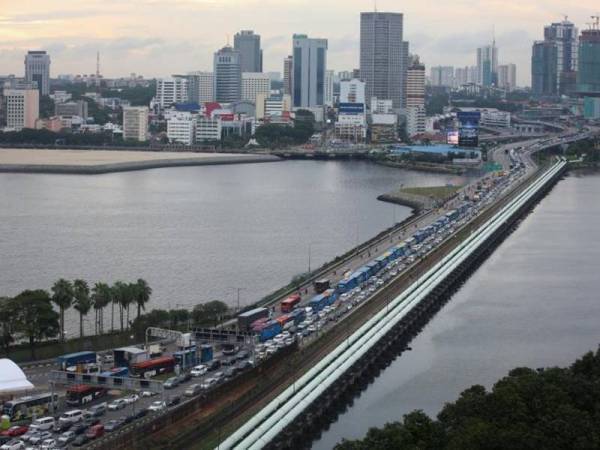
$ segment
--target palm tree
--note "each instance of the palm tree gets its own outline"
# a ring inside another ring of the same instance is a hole
[[[147,283],[144,279],[138,279],[136,285],[136,293],[137,313],[137,317],[140,317],[142,308],[145,312],[145,304],[148,303],[152,294],[152,289]]]
[[[60,340],[64,341],[65,337],[64,324],[64,316],[65,310],[69,308],[73,301],[73,288],[71,282],[62,278],[56,281],[52,287],[53,294],[51,300],[59,307],[60,323]]]
[[[97,327],[100,333],[104,333],[104,315],[103,311],[106,306],[112,301],[112,293],[111,288],[108,284],[104,283],[95,283],[95,284],[92,290],[92,297],[94,308],[96,311],[96,319]],[[114,310],[113,312],[113,320],[114,318]]]
[[[83,316],[88,314],[89,310],[91,309],[92,303],[90,297],[90,291],[86,280],[78,279],[73,281],[74,309],[78,311],[80,316],[80,337],[84,337],[83,320]]]
[[[121,281],[116,281],[111,289],[113,295],[112,300],[114,309],[114,304],[117,304],[119,307],[119,311],[120,325],[121,331],[124,331],[124,307],[126,306],[127,290],[127,284]]]

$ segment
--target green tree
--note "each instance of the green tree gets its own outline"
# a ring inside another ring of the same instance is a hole
[[[73,299],[73,287],[70,281],[60,278],[62,279],[57,280],[52,287],[52,302],[58,306],[60,317],[60,338],[63,342],[65,338],[64,321],[64,315],[66,310],[72,305]]]
[[[16,307],[16,314],[14,319],[16,328],[24,337],[28,339],[31,351],[31,357],[35,360],[35,344],[43,340],[56,337],[59,333],[61,329],[59,323],[59,314],[53,309],[50,295],[45,290],[26,290],[21,293],[14,299]]]
[[[141,316],[141,310],[145,310],[145,304],[149,302],[152,294],[152,289],[144,279],[138,279],[136,285],[136,294],[135,299],[137,306],[137,317]]]
[[[95,283],[95,284],[92,290],[92,295],[91,297],[94,309],[96,312],[96,333],[104,333],[104,309],[112,300],[112,293],[111,288],[108,284],[104,283]],[[114,311],[113,314],[114,317]]]
[[[53,99],[48,96],[41,96],[39,104],[39,114],[41,118],[48,118],[55,115],[55,104]]]
[[[80,318],[80,337],[84,337],[83,317],[87,315],[92,306],[92,302],[90,298],[90,292],[89,287],[86,281],[81,279],[78,279],[73,282],[74,309],[78,311]]]
[[[215,300],[202,304],[195,305],[191,315],[193,321],[197,324],[212,323],[216,325],[219,321],[227,315],[229,311],[229,307],[222,301]]]
[[[127,292],[128,288],[127,284],[121,281],[116,281],[111,289],[112,291],[112,297],[113,307],[115,303],[119,307],[120,329],[122,331],[124,331],[124,310],[128,300],[127,299],[128,294]]]
[[[10,346],[14,341],[16,309],[15,301],[11,298],[5,297],[0,297],[0,347],[3,349],[4,353],[8,355],[10,350]]]

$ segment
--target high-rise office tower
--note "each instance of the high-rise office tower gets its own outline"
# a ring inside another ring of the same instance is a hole
[[[242,75],[242,100],[256,103],[258,94],[269,94],[271,89],[271,81],[268,75],[263,73],[258,73],[244,72]]]
[[[493,45],[481,47],[477,49],[477,58],[478,84],[488,87],[497,84],[498,51],[494,41]]]
[[[25,57],[25,77],[28,82],[35,81],[37,85],[40,95],[49,95],[50,67],[51,62],[49,56],[46,51],[28,51]]]
[[[571,21],[565,20],[561,22],[554,23],[544,28],[544,40],[554,44],[557,50],[556,53],[557,62],[556,66],[556,77],[557,89],[560,94],[566,93],[569,89],[567,80],[575,78],[573,72],[577,71],[578,63],[578,30]]]
[[[325,104],[325,78],[327,63],[327,52],[328,44],[326,39],[320,39],[310,38],[306,35],[296,34],[293,38],[293,103],[294,107],[306,107],[321,106]]]
[[[445,87],[452,87],[454,84],[454,67],[450,66],[438,66],[430,68],[430,81],[432,86]]]
[[[241,72],[252,72],[254,73],[263,72],[262,52],[260,42],[260,35],[254,34],[253,30],[243,30],[235,34],[234,39],[234,49],[239,52],[240,56]]]
[[[335,72],[332,70],[327,70],[325,74],[325,85],[324,104],[327,106],[332,107],[334,103],[334,82]]]
[[[407,71],[406,84],[406,100],[407,132],[410,137],[425,132],[425,66],[421,64],[418,57],[414,57]]]
[[[580,95],[583,95],[596,97],[600,96],[600,29],[597,22],[593,28],[589,29],[582,32],[579,43],[577,82],[577,90]]]
[[[215,101],[227,103],[235,102],[241,100],[242,93],[241,90],[242,81],[241,74],[240,53],[229,45],[214,53],[214,93]]]
[[[369,12],[362,12],[361,16],[360,35],[360,77],[366,84],[366,93],[367,99],[374,97],[382,99],[391,99],[396,110],[404,106],[404,91],[408,43],[403,41],[403,14],[399,13]]]
[[[503,65],[498,65],[498,87],[505,90],[510,91],[514,90],[516,87],[516,64],[507,64]]]
[[[212,72],[194,71],[196,72],[190,72],[186,77],[188,80],[189,101],[200,104],[214,101],[214,76]]]
[[[557,49],[555,44],[551,42],[541,41],[537,41],[533,44],[532,51],[532,60],[531,64],[532,76],[532,94],[535,96],[553,96],[558,94],[558,86],[556,82],[557,76]]]
[[[293,56],[290,55],[284,58],[284,68],[283,87],[284,95],[291,95],[293,88]]]

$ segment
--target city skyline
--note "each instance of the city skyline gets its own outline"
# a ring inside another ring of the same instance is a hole
[[[360,12],[373,10],[369,2],[354,0],[343,2],[331,0],[321,3],[318,15],[307,7],[308,1],[294,0],[282,4],[278,2],[178,0],[165,7],[154,0],[134,0],[125,4],[112,0],[101,2],[94,0],[82,5],[71,0],[55,6],[33,0],[26,5],[5,5],[0,18],[0,73],[20,75],[23,70],[23,54],[28,50],[47,50],[52,58],[52,77],[65,73],[91,73],[95,72],[96,50],[101,52],[101,71],[106,77],[124,76],[134,72],[150,78],[180,72],[211,69],[213,53],[241,30],[250,29],[261,35],[264,54],[264,70],[283,72],[282,59],[290,53],[293,33],[304,33],[325,38],[329,41],[328,68],[335,70],[351,70],[359,66]],[[379,0],[377,10],[403,13],[405,18],[405,39],[411,42],[411,52],[418,54],[426,65],[474,65],[474,50],[491,42],[494,24],[496,29],[496,42],[503,60],[509,60],[519,67],[519,85],[530,85],[530,48],[533,41],[540,38],[544,25],[561,20],[564,12],[581,29],[585,29],[590,15],[595,13],[594,3],[586,0],[568,8],[557,1],[515,2],[486,2],[485,6],[474,8],[469,1],[458,1],[450,5],[424,5],[415,1],[405,2],[400,9],[392,0]],[[240,14],[233,16],[229,12],[233,4]],[[472,28],[456,27],[457,23],[470,23]],[[161,23],[169,23],[169,27],[157,27]]]

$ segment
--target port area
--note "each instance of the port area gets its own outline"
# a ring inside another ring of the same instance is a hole
[[[230,164],[272,162],[281,161],[278,157],[270,155],[223,153],[203,153],[123,150],[93,150],[23,149],[17,149],[1,148],[0,153],[0,172],[35,173],[100,174],[115,172],[129,171],[168,167],[195,166],[221,164]]]

